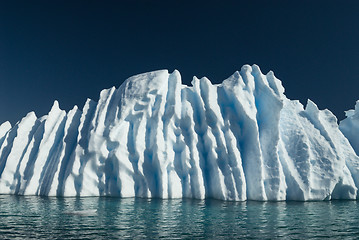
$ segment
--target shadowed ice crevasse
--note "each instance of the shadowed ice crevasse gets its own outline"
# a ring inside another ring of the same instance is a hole
[[[0,125],[0,194],[60,196],[108,196],[156,198],[212,198],[237,201],[252,200],[302,200],[358,199],[359,181],[359,137],[359,106],[347,112],[347,118],[338,126],[336,117],[328,110],[321,110],[309,99],[305,109],[299,101],[293,101],[286,98],[281,82],[270,72],[264,76],[257,65],[246,65],[220,84],[214,85],[206,78],[193,78],[192,86],[182,85],[179,71],[169,72],[165,70],[136,75],[128,79],[118,88],[105,89],[100,94],[98,102],[88,99],[81,111],[75,106],[69,113],[61,110],[56,100],[48,115],[38,118],[32,111],[12,127],[8,121]]]

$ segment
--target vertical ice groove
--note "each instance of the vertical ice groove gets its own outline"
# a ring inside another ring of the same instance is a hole
[[[108,155],[108,151],[106,143],[106,137],[104,136],[105,126],[106,113],[110,102],[115,90],[114,86],[112,88],[101,91],[98,103],[92,119],[90,123],[89,137],[88,142],[88,150],[89,154],[85,165],[83,171],[82,179],[84,183],[88,183],[91,187],[81,190],[87,195],[95,195],[99,194],[101,196],[106,194],[106,183],[105,162]],[[85,193],[86,189],[89,191]],[[94,187],[95,184],[98,187]]]
[[[201,82],[198,78],[194,77],[192,82],[193,88],[193,97],[191,101],[194,116],[192,117],[195,122],[194,129],[198,139],[197,147],[200,154],[200,166],[202,171],[206,192],[206,197],[213,197],[219,199],[225,199],[224,191],[218,170],[218,168],[215,168],[217,156],[216,152],[214,150],[214,137],[210,131],[208,125],[206,121],[206,112],[204,108],[204,104],[203,100],[201,96]]]
[[[206,187],[204,179],[203,172],[200,166],[202,160],[202,156],[197,148],[199,141],[198,136],[195,131],[195,126],[196,122],[194,119],[194,112],[195,110],[192,105],[194,96],[193,89],[190,87],[185,87],[181,89],[181,103],[182,107],[181,111],[180,128],[183,139],[185,145],[184,148],[185,152],[181,156],[176,159],[176,169],[177,173],[181,176],[182,192],[184,197],[189,197],[199,199],[205,198],[206,191]]]
[[[21,121],[17,123],[15,128],[16,130],[16,135],[10,145],[8,145],[7,154],[2,157],[4,157],[1,161],[1,169],[0,174],[1,172],[0,185],[0,193],[7,193],[7,194],[15,192],[15,186],[13,183],[15,178],[18,177],[17,171],[18,166],[21,161],[27,146],[29,142],[29,137],[31,137],[33,133],[33,128],[37,119],[35,113],[31,112],[25,116]]]
[[[104,120],[104,124],[105,128],[103,134],[105,142],[107,152],[107,156],[105,155],[104,169],[105,177],[105,194],[115,196],[128,196],[129,191],[125,188],[129,188],[129,183],[122,178],[120,169],[123,169],[122,172],[126,169],[127,172],[131,172],[131,169],[129,169],[124,162],[120,161],[116,154],[118,150],[120,143],[117,139],[110,136],[113,127],[117,122],[116,115],[117,117],[118,106],[121,101],[121,90],[113,88],[114,91],[109,100],[105,110],[106,115]]]
[[[154,179],[147,179],[148,170],[151,173],[151,164],[147,162],[148,159],[146,153],[153,151],[146,144],[146,137],[150,138],[148,130],[152,128],[148,124],[148,117],[153,115],[157,110],[157,106],[153,106],[156,98],[157,94],[161,95],[161,91],[167,91],[166,84],[168,77],[168,71],[157,71],[149,73],[137,75],[130,78],[123,83],[119,89],[119,107],[117,117],[118,121],[116,126],[110,132],[112,139],[118,138],[122,139],[117,148],[115,155],[118,156],[121,166],[121,183],[124,178],[122,187],[127,188],[120,191],[125,196],[135,196],[151,197],[151,193],[149,190],[150,185],[153,192],[158,192],[156,184],[152,184]],[[127,136],[120,133],[121,129],[128,131]],[[162,101],[157,101],[157,104]]]
[[[91,124],[90,124],[93,119],[97,103],[88,98],[83,108],[78,129],[77,144],[74,150],[73,163],[72,169],[68,167],[69,171],[69,175],[64,182],[63,193],[64,196],[68,196],[91,195],[91,189],[95,189],[96,193],[98,193],[97,188],[93,182],[84,182],[84,171],[86,164],[87,164],[91,154],[89,152],[88,147],[89,135],[92,128]]]
[[[6,165],[7,159],[9,155],[13,145],[13,142],[17,134],[18,124],[17,124],[5,134],[3,143],[0,149],[0,177],[1,177],[3,172]]]
[[[210,81],[206,78],[202,78],[200,81],[201,91],[201,95],[203,100],[206,118],[206,121],[209,127],[210,132],[213,136],[215,141],[212,147],[215,151],[218,158],[212,163],[213,167],[212,171],[216,171],[218,172],[221,188],[224,193],[224,198],[230,200],[237,200],[239,199],[233,175],[234,173],[230,162],[224,134],[222,130],[224,127],[223,117],[218,103],[218,94],[217,90],[218,86],[213,86]]]
[[[70,169],[72,169],[73,165],[74,155],[74,151],[77,144],[78,131],[78,127],[80,123],[81,111],[79,111],[77,105],[73,109],[68,112],[64,128],[64,135],[62,141],[63,147],[61,152],[59,156],[59,160],[60,166],[57,170],[53,178],[54,179],[49,191],[48,195],[52,195],[52,196],[56,195],[60,196],[64,195],[64,184],[66,180],[70,173]]]
[[[95,184],[98,186],[84,189],[82,190],[91,190],[85,194],[92,195],[96,195],[97,190],[99,195],[106,195],[109,191],[106,184],[106,161],[109,151],[107,143],[108,138],[105,134],[106,128],[106,116],[108,116],[109,106],[116,90],[115,87],[101,91],[94,115],[92,119],[90,124],[91,128],[89,133],[88,146],[89,155],[88,162],[84,166],[83,176],[83,181],[90,184],[90,186]],[[118,195],[114,191],[113,195]]]
[[[64,127],[66,119],[66,112],[60,109],[57,102],[55,102],[53,107],[49,114],[49,116],[45,123],[45,132],[44,134],[46,141],[40,143],[39,152],[38,156],[35,162],[35,170],[33,178],[31,180],[34,184],[34,188],[35,190],[37,180],[38,184],[36,195],[48,195],[50,188],[52,182],[54,177],[54,173],[57,169],[59,164],[59,153],[63,147],[62,140],[64,133]],[[36,166],[36,164],[41,169],[41,173]]]
[[[115,117],[113,108],[115,104],[116,95],[116,88],[112,86],[112,88],[102,91],[96,109],[94,117],[91,124],[93,127],[90,131],[89,148],[89,152],[92,152],[89,164],[85,166],[84,174],[85,182],[96,182],[98,186],[96,190],[98,190],[100,195],[113,195],[115,196],[120,195],[120,183],[118,175],[118,168],[115,167],[114,161],[113,149],[116,148],[117,142],[111,142],[109,138],[109,133],[110,121],[114,121]],[[91,192],[90,195],[95,194],[95,192]],[[109,157],[110,153],[112,157]]]
[[[36,119],[33,124],[31,129],[27,136],[28,136],[27,142],[25,142],[21,143],[25,145],[25,147],[20,158],[16,167],[16,170],[14,174],[13,181],[10,188],[11,189],[11,193],[18,194],[21,187],[22,182],[24,178],[24,171],[22,171],[21,167],[24,161],[25,163],[28,159],[27,155],[26,155],[29,149],[32,149],[33,145],[32,144],[32,140],[40,125],[41,125],[41,121],[38,119]],[[35,119],[36,117],[34,113]]]
[[[46,162],[43,170],[40,177],[39,184],[40,185],[37,192],[37,195],[48,196],[54,196],[56,192],[55,190],[58,184],[57,180],[58,172],[61,162],[60,163],[61,158],[61,154],[64,148],[64,144],[63,140],[64,136],[64,130],[65,124],[67,120],[67,116],[65,115],[59,122],[58,128],[53,130],[56,132],[53,145],[52,145]],[[54,184],[54,192],[50,193],[51,187]]]
[[[132,79],[137,82],[126,81],[120,88],[121,101],[118,118],[124,121],[117,125],[112,131],[113,137],[117,136],[119,143],[118,154],[121,154],[119,160],[122,165],[127,166],[126,168],[122,167],[121,176],[121,196],[151,197],[148,189],[148,185],[145,178],[142,167],[144,160],[143,154],[141,154],[144,150],[144,144],[140,140],[145,139],[144,135],[146,131],[144,125],[145,123],[143,110],[148,106],[146,101],[142,102],[141,98],[146,99],[146,96],[140,96],[140,87],[138,83],[146,78],[143,76],[137,76]],[[129,101],[131,97],[136,96],[137,100]],[[128,134],[122,134],[124,130]],[[143,84],[142,86],[147,86],[147,84]],[[127,171],[122,171],[125,168]],[[135,94],[136,91],[139,94]]]
[[[246,168],[245,164],[244,159],[246,159],[248,154],[246,144],[247,141],[243,137],[245,132],[244,126],[251,121],[247,121],[248,116],[244,110],[243,104],[249,104],[245,107],[250,110],[251,106],[247,99],[242,103],[237,100],[235,91],[239,89],[242,95],[240,96],[247,98],[249,93],[242,90],[247,89],[246,85],[243,80],[239,72],[235,72],[234,74],[223,82],[219,92],[221,93],[222,105],[222,110],[225,122],[227,126],[228,131],[227,138],[233,148],[232,154],[237,157],[235,164],[239,167],[239,172],[237,176],[240,176],[241,178],[236,179],[237,190],[243,200],[248,198],[247,192],[254,190],[249,187],[254,187],[248,179],[248,184],[247,186],[246,172]],[[251,172],[248,177],[255,176]],[[255,196],[251,195],[251,199],[252,198],[256,199]],[[233,146],[233,142],[237,144]],[[233,137],[233,139],[229,139]]]
[[[21,177],[17,180],[19,181],[17,184],[15,192],[22,195],[25,194],[25,191],[30,181],[28,181],[32,178],[34,170],[34,163],[37,157],[39,150],[40,144],[44,134],[44,129],[46,118],[38,118],[37,123],[38,127],[36,127],[35,131],[27,148],[24,154],[22,161],[20,162],[19,169],[18,171]]]
[[[245,175],[247,190],[247,198],[253,200],[266,200],[263,178],[263,161],[260,147],[258,127],[256,117],[256,110],[255,101],[253,93],[255,89],[255,84],[253,76],[251,75],[252,69],[249,65],[244,65],[239,73],[240,74],[235,74],[223,82],[224,89],[233,102],[235,111],[239,116],[239,129],[236,129],[239,146],[242,157],[243,167]]]
[[[245,176],[243,171],[242,160],[239,143],[236,138],[235,133],[240,134],[238,122],[239,123],[238,115],[235,110],[225,91],[223,86],[217,87],[218,103],[219,107],[220,105],[220,110],[223,121],[222,131],[225,139],[225,142],[228,154],[228,163],[231,169],[233,180],[235,183],[236,191],[238,200],[246,200],[246,185]],[[238,72],[234,74],[239,74]]]
[[[123,97],[128,89],[121,87],[115,91],[110,100],[106,111],[107,115],[106,114],[105,124],[106,128],[103,135],[105,138],[108,154],[106,158],[104,167],[105,173],[105,191],[106,195],[126,197],[132,197],[136,195],[135,184],[139,182],[134,178],[138,178],[135,172],[134,166],[129,158],[129,150],[127,153],[126,149],[128,145],[128,136],[130,135],[129,131],[131,131],[127,122],[123,122],[119,121],[121,110],[126,107],[122,105]],[[133,127],[132,119],[130,124]]]
[[[105,117],[104,124],[106,127],[104,133],[105,136],[109,136],[110,129],[113,125],[117,124],[116,123],[118,112],[119,107],[121,103],[121,94],[122,92],[120,88],[116,89],[115,87],[111,88],[114,90],[109,103],[107,109]]]
[[[168,73],[157,76],[154,80],[161,84],[154,89],[150,89],[149,93],[146,97],[148,104],[148,108],[146,114],[147,123],[146,123],[145,146],[143,168],[150,192],[152,197],[168,198],[168,189],[167,162],[164,158],[164,146],[163,125],[163,121],[161,121],[161,116],[163,116],[165,105],[165,100],[168,88]]]
[[[261,152],[263,159],[264,186],[266,191],[267,199],[270,200],[285,200],[286,185],[282,166],[278,154],[279,130],[279,123],[280,113],[283,107],[283,102],[272,88],[270,87],[266,77],[261,72],[258,66],[255,65],[251,68],[253,69],[252,74],[255,80],[255,90],[254,92],[256,109],[257,108],[256,115],[258,127]]]
[[[124,161],[125,156],[128,155],[128,161],[132,164],[133,174],[131,184],[133,188],[133,192],[135,196],[142,197],[150,197],[150,193],[146,179],[144,175],[143,167],[144,159],[144,154],[140,154],[144,151],[144,144],[137,144],[136,138],[144,139],[145,129],[145,121],[142,116],[138,118],[139,117],[133,117],[131,114],[128,118],[128,127],[126,126],[120,129],[128,129],[127,137],[126,142],[127,142],[125,150],[127,154],[121,156],[120,161]],[[130,185],[128,180],[126,185]],[[137,118],[137,120],[134,119]]]
[[[108,108],[113,95],[115,91],[115,87],[112,87],[112,88],[104,90],[101,91],[99,100],[97,105],[95,115],[92,124],[94,127],[93,132],[95,132],[98,134],[103,134],[103,132],[106,126],[105,122],[107,114],[108,114]]]
[[[121,103],[127,100],[124,98],[126,90],[125,85],[121,85],[115,92],[110,102],[108,111],[113,112],[106,115],[106,128],[104,134],[106,136],[107,140],[108,159],[106,161],[105,166],[107,174],[106,177],[107,187],[109,194],[116,192],[122,197],[130,197],[137,196],[137,190],[140,189],[139,185],[144,186],[143,182],[139,184],[141,178],[141,174],[138,170],[138,165],[139,155],[132,146],[136,145],[133,141],[133,136],[134,124],[137,130],[138,125],[132,121],[136,119],[130,114],[124,118],[127,111],[125,111],[126,106]],[[134,144],[129,147],[129,143]]]
[[[48,184],[52,182],[51,176],[47,174],[48,169],[56,168],[58,166],[52,161],[55,161],[57,152],[59,145],[59,139],[62,133],[61,132],[63,125],[63,120],[65,116],[65,112],[60,109],[57,101],[55,101],[50,112],[48,117],[45,122],[44,127],[44,134],[42,138],[36,158],[31,167],[32,171],[32,174],[28,180],[27,187],[25,190],[25,194],[34,195],[40,194],[40,189],[42,188],[42,184]]]
[[[181,86],[181,77],[178,71],[176,70],[168,76],[168,90],[166,96],[164,111],[162,118],[163,126],[164,152],[164,159],[166,163],[167,182],[167,190],[169,198],[177,198],[182,196],[180,178],[175,170],[175,159],[178,159],[182,153],[182,151],[178,150],[182,147],[177,147],[177,151],[175,151],[178,134],[176,135],[175,131],[179,131],[179,121],[180,113],[178,110],[178,105],[181,104],[179,96],[180,96]]]

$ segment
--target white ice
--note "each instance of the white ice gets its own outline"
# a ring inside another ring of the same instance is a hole
[[[359,101],[355,110],[347,111],[347,118],[338,125],[336,117],[328,110],[320,110],[310,99],[305,107],[298,101],[289,100],[285,95],[281,82],[270,72],[264,76],[257,65],[245,65],[221,84],[213,85],[208,78],[193,78],[192,86],[182,86],[180,72],[163,70],[137,75],[126,80],[120,87],[102,90],[98,102],[88,99],[81,111],[75,106],[69,113],[61,110],[56,100],[48,115],[38,118],[32,111],[12,127],[8,121],[0,125],[0,194],[8,194],[59,196],[102,196],[176,198],[211,198],[240,201],[249,200],[302,200],[358,199],[359,175]]]

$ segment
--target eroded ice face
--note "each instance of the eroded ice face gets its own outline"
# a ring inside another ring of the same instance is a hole
[[[356,110],[349,113],[348,118],[340,124],[340,131],[335,117],[329,110],[319,110],[315,104],[309,100],[305,109],[299,102],[287,99],[280,81],[270,72],[266,75],[262,74],[258,66],[245,66],[220,84],[214,85],[206,78],[198,79],[194,77],[191,86],[182,85],[179,71],[169,72],[165,70],[141,74],[127,79],[118,89],[114,87],[102,91],[98,103],[88,99],[82,111],[76,107],[67,113],[60,109],[56,100],[48,115],[38,119],[34,113],[30,113],[12,128],[8,122],[0,125],[0,193],[11,194],[66,196],[89,196],[108,195],[125,197],[194,198],[202,199],[207,197],[229,200],[301,200],[356,199],[359,180],[359,159],[352,146],[358,151],[359,144],[356,140],[359,126],[356,119]]]

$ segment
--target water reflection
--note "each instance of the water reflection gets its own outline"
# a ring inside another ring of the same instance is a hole
[[[234,238],[271,239],[294,238],[298,239],[311,238],[352,238],[359,235],[358,212],[358,205],[356,201],[306,202],[227,202],[212,200],[190,200],[186,199],[168,200],[131,198],[127,199],[94,197],[84,198],[64,198],[13,196],[1,195],[0,200],[0,238],[23,239],[33,238],[54,239],[104,239],[108,238],[119,239],[198,238],[214,239],[223,238]]]

